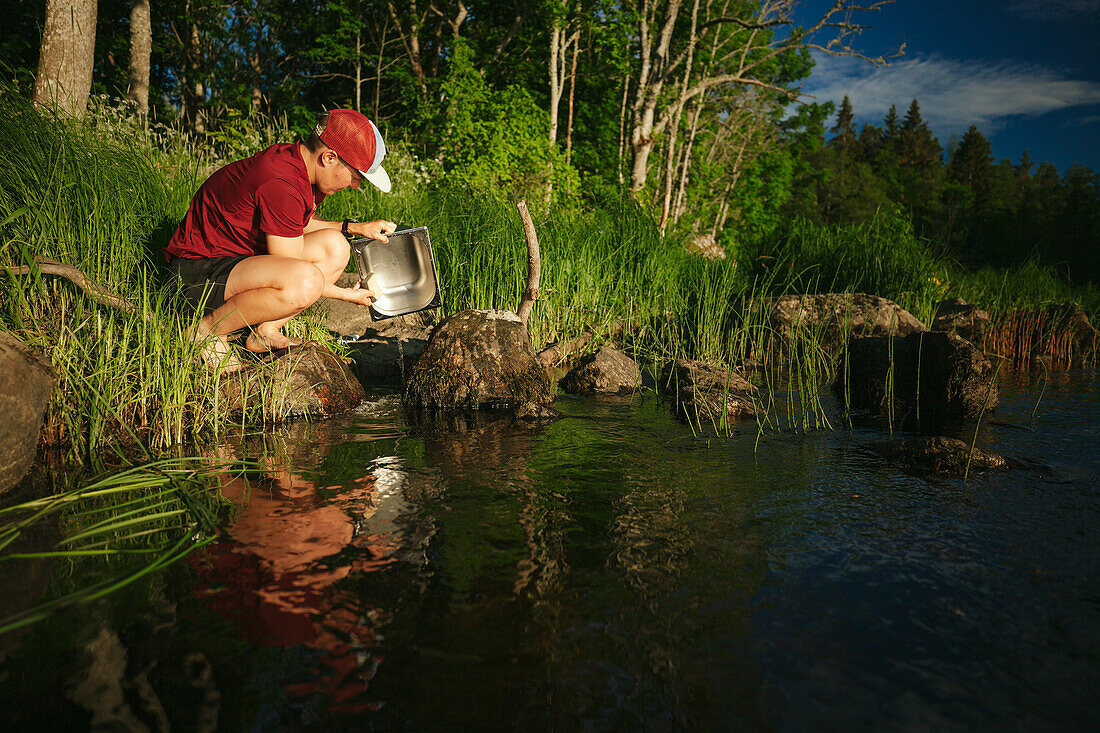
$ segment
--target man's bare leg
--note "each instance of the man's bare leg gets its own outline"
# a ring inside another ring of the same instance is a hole
[[[304,235],[303,261],[310,263],[320,270],[325,282],[330,284],[335,283],[348,261],[350,250],[347,240],[336,230],[326,229]],[[244,346],[250,351],[260,353],[297,346],[301,343],[284,335],[280,329],[303,308],[282,318],[253,324]],[[227,284],[227,297],[231,286],[241,287],[239,283],[232,282],[236,267]],[[315,297],[305,308],[317,299]]]
[[[269,348],[285,348],[286,338],[277,330],[281,325],[316,300],[325,284],[324,276],[316,266],[306,261],[290,258],[265,255],[245,259],[234,268],[227,282],[225,303],[200,321],[194,334],[195,340],[204,340],[203,355],[209,366],[216,367],[220,364],[223,372],[241,368],[225,336],[247,326],[257,325],[263,336],[268,338]]]

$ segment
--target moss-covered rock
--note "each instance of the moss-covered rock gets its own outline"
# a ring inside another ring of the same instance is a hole
[[[553,399],[553,390],[545,370],[536,360],[525,326],[513,312],[499,310],[466,310],[445,319],[434,331],[424,352],[408,374],[404,397],[407,406],[426,410],[443,410],[457,408],[474,410],[489,409],[514,411],[526,405],[548,405]]]
[[[759,390],[740,375],[720,365],[693,360],[677,359],[666,364],[662,370],[662,383],[674,392],[672,407],[677,416],[692,423],[721,425],[743,419],[754,418],[756,414],[756,400]]]
[[[278,423],[284,420],[308,416],[315,417],[331,416],[358,406],[367,398],[363,387],[342,359],[319,343],[310,343],[291,350],[274,360],[227,376],[220,383],[222,396],[230,413],[242,414],[248,422]]]

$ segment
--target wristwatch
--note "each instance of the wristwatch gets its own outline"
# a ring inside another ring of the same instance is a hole
[[[341,232],[343,236],[348,237],[352,236],[349,230],[349,225],[353,221],[349,219],[344,219],[341,228]]]

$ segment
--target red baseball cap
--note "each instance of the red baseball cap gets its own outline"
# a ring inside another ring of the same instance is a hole
[[[385,144],[379,131],[372,121],[362,114],[354,110],[341,108],[332,110],[328,113],[327,124],[317,124],[315,131],[322,141],[355,169],[364,178],[384,192],[391,191],[391,180],[381,164],[386,152]]]

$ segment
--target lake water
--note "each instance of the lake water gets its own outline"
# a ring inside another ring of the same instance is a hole
[[[218,454],[263,459],[270,469],[247,480],[226,478],[221,492],[240,508],[220,539],[179,564],[100,603],[59,615],[0,640],[3,702],[9,727],[22,730],[145,729],[262,731],[500,729],[610,730],[1100,728],[1100,382],[1095,371],[1053,375],[1032,421],[1039,389],[1022,374],[1004,379],[1001,406],[982,424],[978,445],[1002,452],[1023,466],[1005,472],[949,479],[901,469],[868,448],[887,433],[877,422],[837,431],[757,434],[753,423],[731,436],[695,436],[656,398],[562,398],[555,404],[568,417],[540,428],[487,420],[427,428],[407,425],[395,395],[378,392],[357,414],[325,423],[230,440]],[[76,570],[66,563],[49,568],[50,593],[60,592]],[[952,433],[970,440],[973,424]]]

